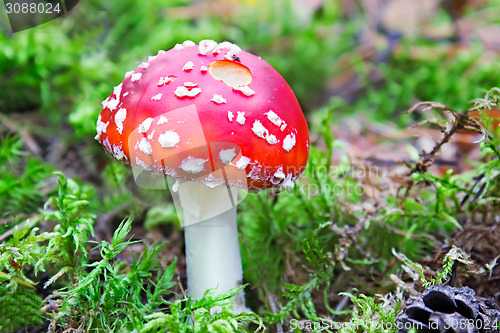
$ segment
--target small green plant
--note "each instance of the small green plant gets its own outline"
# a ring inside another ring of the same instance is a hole
[[[43,255],[35,265],[35,272],[42,271],[46,271],[49,266],[55,264],[60,270],[54,277],[49,284],[53,282],[63,274],[67,274],[71,282],[77,281],[77,276],[81,274],[82,264],[86,260],[87,254],[87,244],[89,237],[93,231],[94,216],[88,212],[88,199],[92,194],[92,188],[87,186],[80,185],[71,179],[67,179],[62,173],[56,173],[59,184],[57,196],[53,196],[46,202],[42,216],[45,220],[56,224],[53,231],[50,236],[48,243]]]
[[[33,287],[19,286],[13,288],[4,284],[0,284],[0,332],[13,332],[23,328],[24,327],[35,327],[44,321],[40,315],[40,310],[42,303],[42,298],[36,294],[36,292]]]
[[[187,298],[182,298],[175,301],[170,305],[170,313],[154,313],[146,317],[147,323],[140,331],[146,333],[153,332],[179,332],[184,333],[207,332],[235,333],[238,332],[255,332],[264,331],[264,325],[262,319],[257,315],[253,313],[235,313],[232,308],[233,304],[231,299],[240,292],[243,287],[239,287],[222,294],[216,294],[214,290],[207,290],[202,299],[197,301]],[[250,329],[249,324],[256,325]]]
[[[397,328],[395,324],[395,318],[402,301],[391,294],[381,298],[386,302],[378,302],[372,297],[367,296],[363,294],[356,296],[351,293],[342,293],[340,294],[349,297],[354,306],[353,314],[349,321],[343,324],[341,329],[338,331],[341,333],[356,333],[360,332],[367,333],[376,333],[380,332],[387,333],[393,333],[397,332]]]
[[[412,261],[403,255],[395,252],[396,257],[404,262],[406,267],[405,271],[413,271],[418,274],[423,287],[427,288],[431,286],[440,285],[444,283],[452,277],[454,269],[454,266],[456,262],[468,265],[473,262],[468,258],[471,256],[461,249],[455,246],[451,246],[453,247],[448,251],[443,260],[442,270],[437,272],[436,277],[426,277],[423,266],[419,264]]]
[[[89,192],[89,186],[81,186],[73,180],[65,178],[61,173],[56,173],[59,183],[59,190],[57,194],[49,198],[43,210],[22,221],[17,227],[13,226],[4,236],[11,234],[9,238],[0,243],[0,281],[8,283],[0,285],[2,301],[6,305],[15,300],[24,312],[11,311],[4,314],[9,317],[5,325],[13,325],[19,328],[20,323],[27,325],[39,324],[43,319],[40,315],[42,300],[35,292],[33,286],[37,284],[36,277],[40,272],[47,272],[54,275],[45,285],[46,287],[65,274],[73,282],[83,270],[82,263],[86,260],[88,238],[92,230],[92,215],[86,211],[87,199]],[[56,224],[52,231],[41,231],[39,224],[43,222]],[[34,188],[45,184],[45,179],[41,178],[30,186]],[[15,202],[17,198],[9,197],[7,203]],[[11,310],[19,309],[11,306]],[[6,329],[7,333],[13,329]]]
[[[116,257],[127,247],[136,242],[125,240],[131,229],[132,220],[125,220],[116,230],[111,243],[103,241],[98,246],[102,259],[89,265],[92,269],[89,274],[81,274],[77,283],[73,283],[71,287],[58,293],[60,309],[52,318],[53,329],[58,325],[89,330],[95,329],[113,332],[139,330],[143,332],[171,332],[244,332],[247,323],[253,323],[261,327],[263,322],[257,315],[250,313],[236,313],[232,311],[230,299],[242,288],[233,290],[216,297],[212,291],[206,293],[202,299],[195,302],[188,298],[182,297],[172,302],[165,298],[173,293],[170,289],[178,283],[174,281],[176,259],[163,271],[157,258],[164,244],[146,247],[138,259],[129,265],[124,262],[116,261]],[[188,324],[191,317],[194,325]]]
[[[164,309],[169,305],[162,297],[171,293],[169,289],[177,283],[171,281],[175,272],[175,261],[165,270],[160,270],[159,260],[155,258],[163,246],[153,246],[144,250],[138,260],[129,265],[124,262],[116,261],[116,257],[128,246],[137,242],[125,240],[131,228],[132,219],[124,221],[116,230],[111,243],[102,240],[98,247],[102,259],[86,266],[93,269],[88,273],[80,272],[75,280],[66,291],[60,291],[57,296],[60,303],[60,310],[52,317],[52,327],[59,325],[66,327],[80,327],[86,329],[96,329],[110,331],[132,330],[142,323],[144,316],[155,310]]]
[[[40,193],[47,185],[50,181],[52,169],[51,167],[43,163],[37,158],[28,156],[27,152],[23,151],[23,141],[17,136],[5,136],[0,138],[0,214],[0,219],[4,220],[0,225],[0,233],[15,225],[18,219],[22,219],[25,215],[34,212],[44,200],[44,196]]]

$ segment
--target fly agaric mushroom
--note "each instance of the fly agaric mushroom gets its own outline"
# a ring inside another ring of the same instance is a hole
[[[124,80],[103,103],[103,108],[98,118],[96,139],[101,143],[105,150],[119,160],[155,174],[166,175],[176,180],[171,190],[178,193],[185,229],[188,294],[195,299],[200,299],[208,288],[215,288],[221,293],[242,284],[242,272],[236,222],[236,208],[230,191],[231,204],[227,204],[228,189],[243,189],[258,190],[278,186],[288,189],[293,188],[293,182],[301,173],[307,163],[309,140],[307,123],[296,98],[291,89],[277,71],[259,57],[243,51],[237,46],[228,42],[219,43],[205,39],[197,45],[189,40],[168,51],[159,51],[158,55],[139,65],[133,72],[127,73]],[[235,309],[244,310],[244,300],[242,292],[235,300]]]

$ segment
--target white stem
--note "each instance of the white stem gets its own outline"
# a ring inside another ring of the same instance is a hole
[[[218,186],[214,188],[210,188],[203,184],[192,182],[180,183],[178,190],[180,202],[183,208],[188,286],[188,294],[195,299],[201,299],[206,290],[210,288],[217,288],[216,293],[223,293],[242,284],[242,270],[236,219],[236,206],[230,197],[232,194],[226,186]],[[239,312],[245,311],[244,293],[240,293],[234,300],[235,310]]]

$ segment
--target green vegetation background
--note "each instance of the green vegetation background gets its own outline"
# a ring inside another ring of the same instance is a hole
[[[143,332],[237,332],[294,329],[292,322],[304,324],[311,331],[321,331],[321,324],[343,321],[354,324],[341,332],[395,332],[394,328],[369,327],[370,323],[393,323],[402,303],[410,296],[409,289],[445,281],[451,269],[450,260],[463,262],[466,277],[473,266],[479,281],[486,281],[495,267],[474,259],[474,246],[447,258],[443,269],[438,265],[453,245],[463,246],[456,236],[469,227],[497,228],[500,209],[498,133],[471,120],[466,111],[496,107],[500,76],[499,53],[492,52],[485,58],[486,48],[476,37],[457,53],[441,52],[442,48],[457,42],[452,39],[404,35],[394,37],[385,30],[369,44],[371,52],[363,52],[369,13],[357,7],[346,13],[346,3],[325,0],[309,14],[296,6],[301,1],[147,1],[125,0],[117,1],[82,1],[68,16],[12,35],[5,15],[0,22],[0,174],[0,333],[44,326],[52,333],[75,327],[84,331]],[[127,72],[160,49],[168,49],[185,40],[228,40],[265,59],[283,75],[296,93],[310,125],[312,143],[308,167],[301,182],[290,192],[262,192],[249,195],[238,209],[248,304],[254,313],[234,314],[228,300],[237,290],[218,297],[210,291],[200,302],[190,303],[179,286],[182,278],[182,242],[173,236],[181,234],[168,194],[135,188],[129,169],[112,160],[93,139],[100,105]],[[408,146],[412,159],[403,168],[399,192],[388,191],[383,174],[364,165],[353,165],[345,152],[345,142],[336,138],[336,131],[345,119],[402,130],[408,125],[431,118],[447,135],[465,127],[486,134],[476,148],[482,150],[479,162],[459,161],[472,166],[468,172],[436,174],[421,168],[426,156]],[[445,117],[451,113],[437,105],[432,112],[403,115],[414,103],[429,100],[439,102],[463,116]],[[444,253],[433,272],[410,277],[411,261],[431,263],[436,251]],[[351,92],[342,94],[334,89],[345,75],[356,83]],[[438,9],[432,23],[454,26],[444,8]],[[499,12],[500,1],[486,1],[479,10]],[[159,243],[140,236],[160,230]],[[492,15],[486,24],[498,26],[500,15]],[[494,247],[484,260],[493,260],[500,252]],[[393,52],[391,38],[397,38],[398,52]],[[212,314],[209,309],[222,305],[222,311]],[[370,187],[378,188],[376,196],[367,194]],[[416,57],[414,49],[431,51]]]

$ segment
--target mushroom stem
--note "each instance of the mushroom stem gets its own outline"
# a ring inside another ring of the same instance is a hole
[[[179,184],[178,190],[180,202],[183,209],[188,289],[189,296],[195,299],[201,299],[207,289],[216,288],[216,292],[220,294],[242,285],[242,269],[237,226],[236,207],[229,197],[231,193],[226,186],[218,186],[210,188],[203,184],[192,182],[184,182]],[[243,291],[234,298],[234,310],[241,313],[246,310]]]

